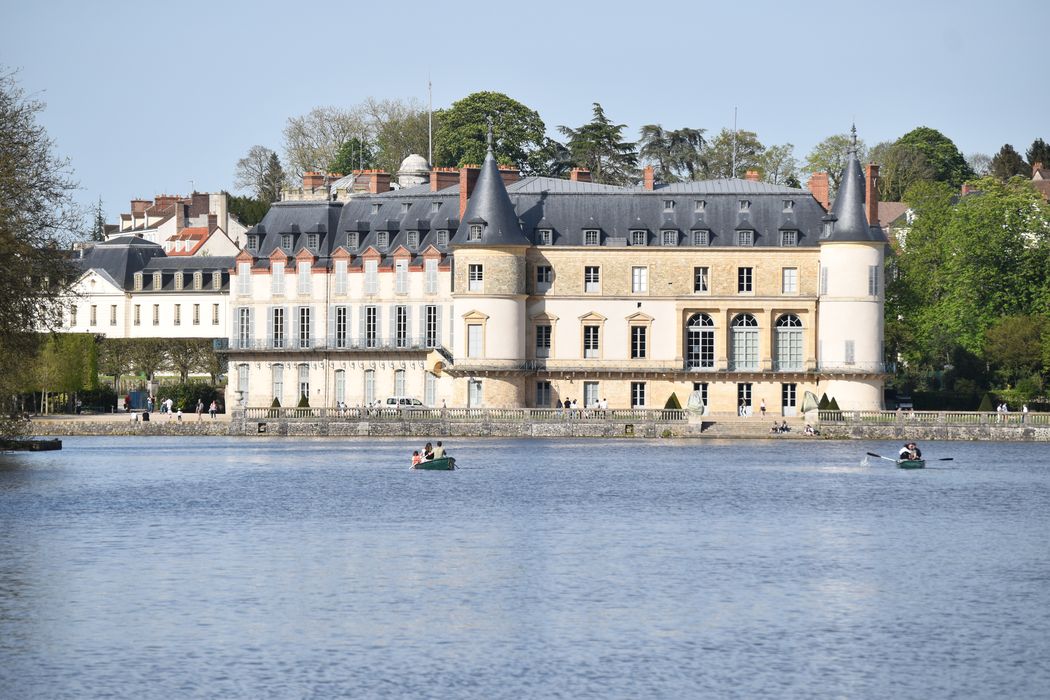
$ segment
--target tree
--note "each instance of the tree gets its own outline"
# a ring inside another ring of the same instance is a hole
[[[765,181],[771,184],[784,185],[794,187],[799,187],[797,162],[793,154],[793,146],[790,142],[779,146],[775,145],[766,148],[760,160]]]
[[[593,181],[599,183],[625,185],[635,181],[638,157],[633,143],[622,141],[622,132],[627,126],[623,124],[613,124],[605,115],[600,103],[593,103],[593,117],[591,121],[575,129],[560,125],[558,130],[568,138],[567,146],[576,165],[590,170]]]
[[[251,197],[229,195],[228,200],[228,204],[229,212],[239,221],[243,224],[250,227],[260,222],[267,212],[271,203]]]
[[[119,393],[120,389],[119,383],[122,376],[130,370],[132,365],[131,341],[125,339],[100,337],[97,342],[98,368],[101,373],[114,377],[114,391]]]
[[[285,164],[292,179],[300,180],[305,172],[323,170],[334,161],[340,146],[355,137],[366,142],[372,132],[366,116],[361,108],[345,109],[329,106],[315,108],[305,115],[289,118],[283,130],[284,140]]]
[[[354,136],[340,146],[335,158],[328,166],[328,172],[347,175],[355,170],[376,168],[376,156],[371,145]]]
[[[369,97],[362,106],[370,121],[371,130],[374,135],[376,153],[375,158],[377,167],[391,173],[396,173],[402,161],[409,155],[415,153],[428,157],[429,141],[429,128],[427,111],[418,100],[378,100]]]
[[[234,186],[240,189],[249,191],[258,200],[270,203],[279,200],[281,190],[285,183],[285,174],[279,158],[275,152],[261,145],[253,145],[245,157],[238,160],[235,170]]]
[[[933,180],[944,182],[957,189],[966,181],[973,178],[974,174],[961,153],[952,141],[935,129],[923,126],[912,130],[898,139],[897,144],[911,147],[919,151],[933,170]]]
[[[966,155],[966,160],[971,169],[974,173],[976,177],[984,177],[988,175],[990,171],[991,157],[984,153],[977,152]]]
[[[997,154],[992,158],[989,169],[991,175],[1002,180],[1006,180],[1016,175],[1020,175],[1024,176],[1029,174],[1029,167],[1010,144],[1004,144]]]
[[[877,145],[870,150],[868,158],[880,166],[878,184],[880,199],[884,201],[904,201],[904,193],[914,184],[923,181],[932,181],[936,179],[936,173],[921,150],[913,146],[896,142],[884,142]]]
[[[696,179],[703,169],[704,129],[685,128],[674,130],[665,130],[658,123],[642,126],[639,143],[639,157],[653,164],[656,178],[668,182]]]
[[[1045,316],[1005,316],[998,319],[987,329],[985,336],[984,354],[987,360],[998,368],[1003,380],[1010,385],[1039,372],[1043,368],[1042,347],[1042,339],[1048,325]]]
[[[434,165],[445,167],[459,167],[470,164],[480,164],[484,159],[487,148],[488,121],[491,117],[494,136],[494,155],[498,163],[517,166],[525,174],[531,174],[542,166],[537,154],[546,146],[545,125],[538,113],[504,94],[496,92],[478,92],[467,96],[436,115],[438,123],[434,141]]]
[[[808,173],[824,172],[828,173],[831,192],[830,195],[833,199],[841,183],[841,177],[849,158],[849,152],[853,147],[853,135],[844,133],[829,136],[814,146],[806,158],[804,169]],[[863,141],[857,138],[856,143],[857,158],[863,163],[866,158],[866,149]]]
[[[188,382],[190,373],[201,371],[209,371],[208,356],[214,354],[211,339],[171,339],[165,340],[167,360],[167,367],[179,374],[180,383],[184,384]]]
[[[55,329],[59,326],[68,288],[77,275],[77,270],[70,257],[57,252],[83,235],[83,213],[72,200],[76,187],[69,162],[53,153],[54,145],[37,118],[45,107],[41,102],[27,98],[11,73],[0,66],[0,247],[4,261],[0,268],[0,343],[0,396],[7,397],[14,394],[13,378],[25,374],[24,367],[31,363],[38,331]],[[4,401],[2,413],[10,415],[15,405]],[[7,422],[0,426],[0,432],[14,424]]]
[[[101,242],[105,240],[105,229],[106,225],[105,218],[105,214],[101,197],[100,196],[94,210],[92,225],[91,229],[90,240],[97,242]]]
[[[1050,168],[1050,144],[1048,144],[1041,138],[1036,138],[1026,152],[1026,161],[1033,166],[1037,163],[1042,163],[1044,168]]]
[[[734,178],[749,169],[762,170],[762,158],[765,148],[758,139],[755,132],[739,130],[735,132],[723,128],[715,138],[707,143],[704,177],[712,179]]]
[[[128,354],[130,367],[144,376],[147,382],[152,381],[157,372],[170,366],[166,351],[167,339],[151,338],[134,339],[129,346]]]

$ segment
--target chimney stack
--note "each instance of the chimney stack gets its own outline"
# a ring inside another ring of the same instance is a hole
[[[325,175],[319,172],[306,172],[303,176],[303,187],[304,191],[312,191],[324,185]]]
[[[577,182],[591,182],[591,174],[588,169],[580,168],[573,168],[570,173],[570,181]]]
[[[218,227],[217,223],[218,221],[218,216],[215,214],[210,214],[210,212],[207,216],[207,225],[209,234],[213,233]]]
[[[758,170],[748,169],[745,175],[745,180],[753,182],[757,182],[760,181],[760,174]]]
[[[874,163],[869,163],[866,167],[866,186],[865,199],[867,210],[867,217],[869,226],[875,226],[879,224],[878,210],[879,199],[877,185],[879,174],[879,166]]]
[[[430,191],[435,192],[457,184],[459,181],[459,174],[457,169],[453,168],[435,168],[431,169],[430,178]]]
[[[498,168],[505,187],[510,185],[520,180],[520,170],[513,166],[499,165]]]
[[[825,210],[830,210],[829,189],[829,178],[827,172],[819,172],[813,174],[809,179],[807,185],[815,198]]]
[[[382,170],[372,170],[367,172],[369,173],[369,193],[373,194],[377,194],[390,191],[390,187],[391,175]]]
[[[476,165],[468,165],[461,168],[459,172],[459,189],[460,198],[459,217],[461,220],[467,207],[467,202],[473,191],[480,173],[480,167]]]
[[[131,207],[131,215],[142,215],[151,203],[149,199],[134,199],[130,201]]]
[[[655,184],[654,170],[651,165],[647,165],[644,169],[644,188],[649,191],[653,191]]]

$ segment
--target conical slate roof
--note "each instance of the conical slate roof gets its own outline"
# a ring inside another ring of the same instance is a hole
[[[870,241],[885,242],[885,237],[881,229],[877,225],[873,226],[867,221],[865,206],[865,177],[856,155],[855,136],[854,130],[854,143],[849,152],[849,160],[842,173],[841,184],[829,216],[825,217],[825,221],[835,218],[832,232],[828,235],[825,231],[820,238],[820,242],[865,242]]]
[[[454,245],[484,246],[531,246],[529,238],[524,234],[498,168],[490,143],[488,150],[474,189],[470,197],[462,220],[450,243]],[[483,225],[481,241],[468,241],[468,233],[471,225]]]

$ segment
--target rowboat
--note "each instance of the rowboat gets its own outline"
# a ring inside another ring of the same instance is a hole
[[[908,459],[901,459],[897,461],[898,467],[902,469],[923,469],[925,466],[925,460],[919,459],[914,460]]]
[[[421,462],[413,466],[412,469],[419,470],[455,470],[455,459],[452,457],[443,457]]]

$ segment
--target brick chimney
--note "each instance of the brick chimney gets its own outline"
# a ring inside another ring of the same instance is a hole
[[[644,182],[644,188],[650,191],[654,190],[655,183],[655,179],[653,166],[649,165],[644,168],[643,174]]]
[[[198,217],[207,214],[210,208],[209,203],[209,195],[206,193],[201,193],[194,191],[191,195],[191,204],[190,217]]]
[[[179,195],[173,195],[164,194],[155,196],[155,205],[159,212],[165,210],[182,199]]]
[[[303,176],[303,190],[315,190],[324,185],[325,175],[319,172],[306,172]]]
[[[432,168],[430,175],[430,190],[433,192],[458,184],[459,180],[459,173],[457,169],[453,168]]]
[[[825,210],[830,210],[829,189],[829,178],[827,172],[819,172],[813,174],[809,179],[807,185],[815,198]]]
[[[750,169],[746,171],[745,180],[753,182],[757,182],[760,181],[760,174],[758,170]]]
[[[147,199],[134,199],[130,201],[131,209],[131,215],[143,215],[145,211],[150,205],[151,201]]]
[[[499,165],[499,171],[505,187],[510,185],[520,180],[520,170],[513,166]]]
[[[591,174],[588,169],[580,168],[573,168],[570,173],[570,181],[577,182],[591,182]]]
[[[468,200],[471,195],[480,174],[480,167],[476,165],[468,165],[463,167],[459,171],[459,182],[460,198],[459,217],[461,220],[466,209]]]
[[[869,163],[866,167],[866,186],[865,197],[867,218],[870,226],[874,226],[878,224],[878,208],[879,200],[877,184],[879,176],[879,166],[874,163]]]
[[[377,194],[390,191],[390,187],[391,175],[381,170],[370,170],[369,173],[369,193],[373,194]]]
[[[218,227],[218,216],[215,214],[207,214],[207,225],[209,234],[213,233]]]

